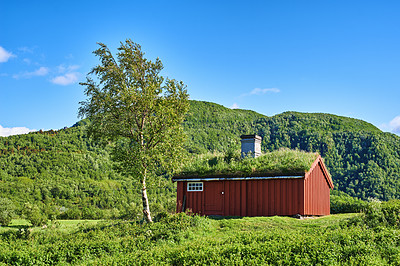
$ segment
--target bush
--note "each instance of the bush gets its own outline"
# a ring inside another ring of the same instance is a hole
[[[61,208],[55,205],[51,205],[53,204],[49,205],[45,205],[44,208],[43,212],[45,217],[47,217],[47,219],[53,221],[57,220],[57,218],[61,213]]]
[[[104,211],[100,209],[93,206],[86,206],[88,207],[83,207],[81,211],[82,215],[82,219],[102,219],[107,217],[104,217]]]
[[[391,200],[387,202],[382,202],[376,199],[369,199],[371,200],[367,203],[362,211],[363,215],[354,217],[348,221],[348,225],[359,225],[364,224],[371,228],[375,228],[380,227],[382,228],[387,227],[391,227],[400,228],[400,200]]]
[[[381,226],[389,226],[400,227],[400,200],[393,200],[386,202],[382,202],[374,199],[367,205],[364,211],[365,217],[365,222],[368,226],[372,227]]]
[[[139,220],[143,217],[143,213],[142,210],[139,205],[138,206],[135,202],[131,202],[131,203],[124,206],[124,209],[122,215],[120,216],[122,219],[131,220]]]
[[[364,210],[363,209],[365,224],[366,224],[371,227],[375,227],[379,225],[386,225],[386,221],[384,213],[382,211],[382,202],[378,200],[374,199],[372,199],[366,206]]]
[[[400,225],[400,200],[396,199],[397,200],[391,200],[382,204],[382,212],[386,220],[387,224],[392,226],[399,227]]]
[[[48,219],[47,216],[48,215],[43,214],[40,208],[36,205],[30,203],[26,203],[24,206],[24,208],[23,212],[25,215],[27,220],[34,226],[40,226],[46,224]]]
[[[0,225],[5,226],[6,226],[10,223],[12,219],[15,215],[15,206],[12,201],[6,198],[0,198]]]
[[[81,219],[81,212],[78,207],[68,208],[63,207],[61,212],[59,216],[57,217],[60,219],[66,220],[71,219]]]
[[[355,213],[363,211],[367,205],[369,203],[358,198],[354,198],[343,192],[339,191],[332,191],[330,198],[330,209],[332,214],[343,213]]]

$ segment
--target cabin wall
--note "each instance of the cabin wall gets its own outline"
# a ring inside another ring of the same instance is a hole
[[[304,181],[304,189],[305,193],[304,198],[304,203],[305,215],[330,215],[330,189],[325,177],[324,173],[321,168],[321,163],[318,163],[318,166],[313,169],[309,174],[309,175]]]
[[[183,202],[185,201],[185,210],[191,209],[195,213],[207,215],[242,216],[263,216],[304,214],[304,179],[267,179],[269,180],[217,181],[203,181],[204,187],[203,192],[187,192],[187,182],[178,181],[177,213],[182,211]]]
[[[290,215],[301,214],[303,210],[303,206],[302,202],[303,196],[302,185],[302,179],[272,179],[268,180],[252,180],[246,181],[246,216],[262,216],[285,215]]]
[[[184,189],[183,189],[186,184],[186,182],[177,182],[177,195],[176,212],[178,213],[183,211],[183,201],[185,193]]]
[[[189,209],[194,213],[204,214],[204,193],[205,189],[201,192],[187,192],[187,182],[177,182],[177,212],[180,212],[185,210],[189,210]]]

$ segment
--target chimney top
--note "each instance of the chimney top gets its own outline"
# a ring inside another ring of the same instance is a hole
[[[243,139],[259,139],[259,140],[263,139],[259,136],[255,134],[251,134],[253,135],[242,135],[240,136],[242,140]]]
[[[242,157],[246,156],[249,153],[251,153],[253,157],[257,157],[261,155],[261,142],[262,138],[260,136],[253,134],[255,135],[241,135],[241,151]]]

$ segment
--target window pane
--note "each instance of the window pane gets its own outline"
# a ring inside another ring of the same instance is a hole
[[[187,187],[187,191],[203,191],[203,183],[201,182],[189,182]]]

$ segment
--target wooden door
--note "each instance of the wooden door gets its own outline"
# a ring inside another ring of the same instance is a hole
[[[204,182],[204,205],[205,203],[204,210],[204,214],[209,215],[223,215],[224,213],[223,207],[224,205],[224,182],[222,181],[210,181],[208,182]]]

